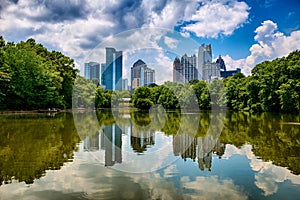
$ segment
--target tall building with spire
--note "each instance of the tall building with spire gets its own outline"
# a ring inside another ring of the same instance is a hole
[[[105,88],[107,90],[114,90],[112,91],[118,90],[122,90],[122,70],[123,66],[122,51],[117,51],[113,48],[106,48],[106,62],[103,74],[101,75],[103,76],[102,81],[103,81],[102,84]]]

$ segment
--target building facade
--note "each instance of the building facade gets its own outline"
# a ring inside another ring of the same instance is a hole
[[[106,90],[111,90],[115,91],[116,90],[122,90],[122,70],[123,66],[122,51],[117,51],[113,48],[106,48],[106,62],[104,68],[103,74],[102,84]]]
[[[199,47],[198,52],[198,64],[197,68],[198,72],[198,80],[206,80],[203,78],[204,72],[204,68],[207,63],[212,63],[212,49],[210,44],[209,44],[205,46],[205,44],[203,44]]]
[[[183,69],[181,65],[180,59],[177,57],[176,57],[173,62],[173,82],[182,82],[182,83],[184,82],[183,75]]]
[[[220,79],[221,76],[220,71],[220,65],[218,63],[214,63],[206,62],[203,67],[203,73],[202,78],[207,82],[211,82],[213,80]]]
[[[140,59],[139,60],[135,62],[131,68],[131,89],[133,90],[140,86],[147,86],[153,83],[155,83],[155,70],[148,67],[147,66],[145,62]]]
[[[84,68],[84,77],[89,80],[92,80],[94,78],[98,79],[98,80],[100,84],[101,78],[101,73],[100,64],[96,62],[88,62],[90,63],[85,63]]]
[[[186,83],[190,81],[191,80],[196,79],[198,78],[197,73],[198,75],[197,68],[197,59],[196,55],[188,56],[185,54],[180,59],[176,57],[174,60],[173,65],[173,82],[179,82]]]
[[[128,79],[122,79],[122,89],[125,90],[129,90],[128,83]]]

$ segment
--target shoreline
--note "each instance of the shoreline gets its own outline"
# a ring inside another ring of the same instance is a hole
[[[63,110],[55,111],[55,112],[50,110],[48,113],[47,110],[22,110],[6,111],[0,111],[0,114],[36,114],[51,113],[57,113],[70,112],[73,110],[71,109],[67,109]]]

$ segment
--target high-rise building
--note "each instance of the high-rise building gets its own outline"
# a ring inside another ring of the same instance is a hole
[[[208,82],[212,82],[210,81],[218,79],[221,77],[220,72],[220,65],[217,63],[206,62],[203,67],[203,72],[202,79]]]
[[[196,69],[197,63],[197,59],[196,55],[188,56],[186,54],[182,56],[180,60],[178,59],[180,58],[175,58],[173,64],[173,82],[179,82],[186,83],[190,81],[190,80],[197,79],[197,67]]]
[[[205,46],[205,44],[203,44],[199,47],[198,52],[198,64],[197,68],[198,74],[198,80],[207,80],[203,78],[203,73],[204,67],[206,63],[212,63],[212,49],[210,44],[209,44]]]
[[[230,76],[232,76],[237,73],[242,71],[241,70],[240,68],[236,68],[236,70],[226,70],[226,66],[224,61],[220,55],[216,62],[219,65],[220,69],[220,75],[222,78],[226,78]]]
[[[108,90],[122,90],[122,69],[123,65],[122,60],[122,51],[117,51],[113,48],[106,48],[106,59],[105,68],[102,75],[103,75],[102,83],[107,91]]]
[[[94,78],[98,79],[98,80],[100,84],[101,78],[101,73],[100,64],[96,62],[88,62],[90,63],[85,63],[84,70],[84,75],[86,79],[90,80]]]
[[[216,62],[219,66],[221,71],[226,71],[226,66],[224,61],[221,56],[220,54],[218,58],[216,61]]]
[[[132,90],[140,86],[145,86],[155,83],[155,70],[147,67],[146,63],[140,59],[139,60],[135,62],[131,68],[131,86]]]
[[[129,90],[128,85],[128,79],[122,79],[122,90]]]
[[[174,60],[173,65],[173,82],[182,82],[182,83],[184,82],[183,75],[183,67],[181,65],[180,60],[177,56]]]
[[[183,69],[183,74],[184,82],[186,83],[190,81],[190,80],[197,79],[197,68],[196,70],[197,63],[197,59],[195,55],[190,56],[190,57],[185,54],[181,59],[181,65]]]

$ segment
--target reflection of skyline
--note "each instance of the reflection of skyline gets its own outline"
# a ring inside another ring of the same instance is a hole
[[[131,124],[131,133],[130,137],[131,145],[132,148],[136,153],[141,154],[146,151],[147,151],[147,147],[148,148],[155,145],[155,132],[151,130],[139,130]]]
[[[187,134],[181,134],[179,135],[173,136],[173,152],[175,156],[181,156],[181,157],[185,162],[187,158],[188,158],[192,159],[195,163],[195,159],[197,158],[199,168],[202,172],[205,168],[209,171],[211,171],[212,157],[213,153],[215,152],[219,157],[220,158],[224,153],[225,149],[225,145],[222,143],[217,139],[215,139],[211,136],[207,136],[203,138],[201,137],[193,137]]]
[[[84,146],[84,151],[94,151],[105,150],[105,166],[112,166],[116,163],[122,163],[122,134],[126,135],[130,140],[130,147],[133,151],[139,155],[143,154],[150,148],[155,146],[155,131],[151,130],[140,130],[131,123],[128,125],[124,125],[120,128],[119,126],[115,124],[106,126],[103,129],[91,136],[86,136],[83,142]],[[225,145],[218,140],[211,136],[201,137],[195,137],[188,134],[180,134],[173,137],[173,153],[175,156],[179,156],[185,161],[189,158],[193,160],[193,162],[198,162],[198,166],[201,171],[206,169],[211,172],[212,158],[213,154],[219,155],[219,159],[224,153],[225,149]]]

